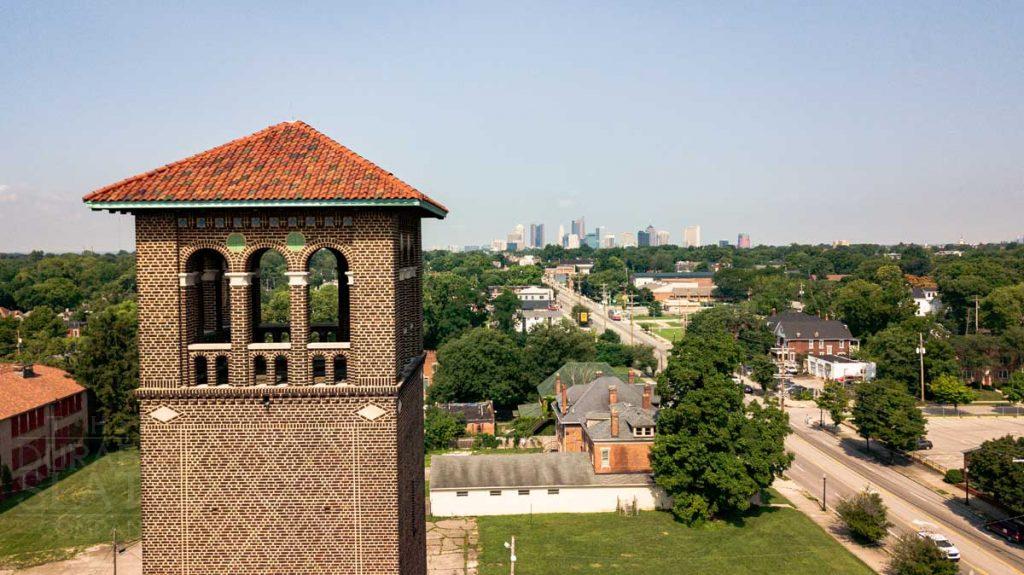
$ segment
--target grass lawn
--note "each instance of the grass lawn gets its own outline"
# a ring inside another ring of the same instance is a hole
[[[662,328],[653,330],[656,334],[672,342],[674,342],[683,337],[685,331],[680,327],[674,327],[672,328]]]
[[[562,575],[569,573],[672,575],[681,573],[803,575],[821,574],[844,575],[869,575],[874,572],[844,549],[825,532],[798,511],[785,508],[763,508],[734,522],[716,522],[692,529],[675,522],[669,512],[644,512],[637,517],[626,517],[615,514],[570,514],[479,517],[480,575],[502,575],[508,572],[508,552],[502,545],[512,535],[516,536],[517,570],[534,575]]]
[[[139,492],[140,488],[139,455],[137,450],[124,450],[90,460],[80,469],[70,472],[56,483],[35,492],[18,495],[0,505],[0,566],[27,566],[70,557],[83,548],[110,540],[115,527],[120,541],[138,539],[140,532]]]

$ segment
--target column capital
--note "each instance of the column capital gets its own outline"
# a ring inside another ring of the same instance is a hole
[[[201,277],[202,282],[211,282],[216,280],[218,275],[221,270],[217,269],[207,269],[202,272]]]
[[[291,286],[304,286],[308,285],[308,278],[311,272],[305,271],[287,271],[283,274],[288,277],[290,287]]]
[[[179,283],[179,287],[188,287],[195,286],[200,274],[199,272],[189,272],[185,273],[178,273]]]
[[[254,277],[258,277],[257,274],[250,272],[228,272],[223,275],[229,279],[230,286],[238,286],[245,287],[250,286]]]

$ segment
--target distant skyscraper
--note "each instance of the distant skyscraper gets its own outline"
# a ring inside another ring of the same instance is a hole
[[[640,247],[648,247],[652,245],[652,232],[653,228],[650,227],[646,230],[639,230],[637,233],[637,245]]]
[[[582,244],[595,249],[600,248],[600,240],[598,235],[596,232],[592,232],[583,237]]]
[[[686,247],[701,247],[701,227],[697,225],[683,227],[683,245]]]
[[[594,233],[596,234],[599,241],[603,239],[606,233],[605,227],[603,226],[596,226],[594,229]]]
[[[726,240],[719,240],[718,245],[720,247],[731,247],[730,241]]]
[[[544,224],[540,223],[538,224],[531,224],[530,247],[537,248],[543,248],[545,244]]]
[[[506,250],[507,244],[505,240],[500,239],[496,239],[491,242],[491,251],[500,252]]]
[[[513,251],[525,245],[525,227],[522,223],[515,226],[512,232],[507,235],[507,244],[514,244],[516,247],[508,247],[508,249]]]
[[[637,244],[637,240],[635,235],[629,232],[621,232],[618,236],[618,242],[617,242],[620,247],[635,247]]]
[[[558,234],[555,243],[564,247],[565,245],[565,229],[564,225],[560,224],[558,230]]]
[[[577,249],[581,246],[580,237],[576,234],[567,234],[564,247],[567,249]]]
[[[616,244],[616,237],[610,234],[606,235],[601,239],[600,244],[602,248],[614,248]]]
[[[747,249],[751,248],[751,240],[749,234],[745,233],[739,233],[737,241],[737,248],[742,249]]]
[[[670,232],[663,230],[658,230],[655,235],[656,241],[654,245],[663,246],[671,245]]]
[[[577,220],[572,220],[571,225],[571,229],[570,233],[575,234],[581,238],[586,235],[585,222],[584,217],[581,217]]]

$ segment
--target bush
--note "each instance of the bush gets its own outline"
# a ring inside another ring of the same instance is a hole
[[[887,509],[878,494],[865,491],[849,498],[841,500],[836,506],[837,513],[855,540],[867,544],[874,544],[880,542],[887,535],[887,530],[891,525],[887,519]]]
[[[433,406],[427,408],[424,424],[424,441],[426,450],[442,449],[450,447],[454,439],[465,432],[465,420],[446,411]]]
[[[890,575],[955,575],[959,572],[957,564],[946,559],[942,552],[933,544],[912,534],[904,534],[897,539],[890,549],[891,559],[887,570]]]
[[[493,435],[484,433],[474,436],[473,448],[478,449],[495,449],[500,446],[501,442],[498,438]]]
[[[14,488],[12,472],[8,465],[4,464],[0,468],[0,492],[5,497],[11,494]]]
[[[959,484],[963,482],[963,473],[961,469],[957,468],[953,468],[946,471],[944,477],[944,481],[951,484]]]

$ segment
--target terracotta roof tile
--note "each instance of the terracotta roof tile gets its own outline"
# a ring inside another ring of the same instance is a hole
[[[0,364],[0,420],[37,408],[86,390],[63,370],[41,365],[32,366],[36,376],[24,378],[19,373],[13,372],[13,364]]]
[[[447,213],[445,207],[373,163],[302,122],[296,121],[277,124],[250,135],[162,167],[104,187],[85,196],[84,201],[98,204],[130,202],[162,202],[330,200],[419,200]]]

